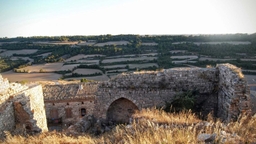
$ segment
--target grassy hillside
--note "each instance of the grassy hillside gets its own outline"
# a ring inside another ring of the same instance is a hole
[[[30,136],[13,136],[7,132],[7,137],[5,141],[0,142],[3,143],[38,143],[43,144],[41,143],[50,144],[48,143],[56,144],[63,143],[67,144],[80,143],[92,144],[99,143],[111,144],[122,143],[132,144],[165,143],[163,144],[170,143],[180,144],[189,143],[205,143],[201,141],[197,141],[204,135],[210,134],[215,137],[212,142],[219,143],[249,143],[256,142],[256,118],[241,117],[238,122],[233,122],[226,124],[214,119],[209,116],[208,121],[203,121],[199,119],[193,114],[190,112],[182,112],[178,114],[174,113],[167,113],[161,110],[151,109],[145,109],[141,111],[134,114],[134,122],[130,125],[126,126],[124,125],[120,125],[115,128],[111,131],[99,136],[93,136],[85,134],[78,136],[68,136],[63,133],[51,132],[43,133],[38,135]]]

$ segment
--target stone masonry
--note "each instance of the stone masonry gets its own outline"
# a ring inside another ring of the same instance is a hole
[[[206,101],[212,93],[216,93],[215,90],[218,84],[218,70],[214,68],[206,68],[202,69],[198,68],[177,68],[175,69],[168,69],[158,72],[138,72],[130,73],[119,75],[117,77],[106,82],[101,83],[98,90],[95,107],[95,115],[98,117],[107,118],[107,113],[108,109],[112,103],[120,98],[125,98],[129,100],[135,104],[139,108],[137,109],[152,107],[163,107],[166,102],[171,102],[176,94],[183,92],[190,91],[197,91],[201,96],[205,95]],[[211,109],[209,112],[215,108],[210,108]]]
[[[39,131],[39,129],[43,130],[47,130],[46,120],[45,115],[46,115],[48,122],[60,121],[64,124],[69,125],[73,124],[78,121],[81,117],[92,114],[97,118],[106,119],[123,122],[127,122],[132,113],[143,108],[156,107],[164,107],[166,103],[171,103],[176,95],[188,91],[196,91],[196,99],[197,109],[206,115],[211,112],[222,119],[228,121],[236,120],[240,114],[246,114],[250,115],[251,111],[250,100],[250,91],[240,69],[230,64],[220,64],[213,68],[182,68],[166,69],[162,71],[154,72],[139,72],[123,73],[108,81],[87,83],[77,83],[68,82],[64,84],[58,83],[47,84],[42,84],[43,89],[43,93],[40,85],[33,85],[23,86],[16,84],[10,84],[7,80],[0,77],[0,89],[1,93],[0,98],[0,131],[11,130],[24,126],[26,129]]]
[[[250,89],[242,74],[240,69],[232,65],[228,64],[218,65],[219,72],[218,99],[218,117],[219,117],[228,121],[232,120],[236,120],[240,114],[250,114],[251,112],[250,99]]]
[[[82,108],[86,109],[86,114],[92,114],[98,118],[107,119],[125,119],[120,117],[121,113],[128,119],[129,116],[134,110],[139,109],[153,107],[161,107],[165,106],[166,102],[171,102],[176,94],[188,91],[197,91],[196,102],[199,110],[205,115],[211,112],[226,121],[234,120],[241,114],[245,113],[250,114],[250,97],[248,96],[250,92],[240,70],[234,66],[229,64],[221,64],[214,68],[180,68],[168,69],[156,72],[134,72],[121,74],[111,80],[102,82],[86,83],[78,83],[52,85],[44,85],[43,87],[46,106],[46,113],[48,118],[53,118],[52,112],[50,111],[58,111],[56,117],[56,112],[54,118],[58,118],[62,118],[63,122],[72,123],[81,117],[81,110]],[[65,113],[72,113],[73,116],[67,118],[68,115]]]
[[[82,116],[87,115],[92,115],[94,111],[94,104],[96,95],[95,95],[98,89],[98,82],[94,82],[92,83],[76,83],[58,84],[54,83],[48,84],[43,84],[44,98],[44,100],[46,108],[46,114],[48,121],[54,123],[54,120],[61,120],[62,123],[67,126],[73,124],[79,120]]]
[[[44,107],[43,94],[41,85],[35,85],[37,84],[23,86],[19,84],[15,83],[10,83],[0,75],[0,87],[1,91],[0,96],[0,137],[4,137],[4,131],[20,131],[28,133],[34,133],[48,130],[46,120],[45,110]]]

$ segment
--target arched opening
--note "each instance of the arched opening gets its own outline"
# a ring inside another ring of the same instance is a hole
[[[120,98],[120,99],[115,100],[109,107],[107,111],[107,116],[108,120],[112,121],[113,122],[118,124],[123,123],[129,123],[129,119],[136,110],[138,110],[138,108],[133,102],[129,100],[124,98]]]

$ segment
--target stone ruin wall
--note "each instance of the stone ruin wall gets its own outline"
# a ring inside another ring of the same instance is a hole
[[[203,115],[207,115],[209,112],[213,112],[214,115],[228,121],[235,119],[242,113],[250,113],[250,105],[247,103],[250,102],[250,92],[245,79],[239,78],[239,73],[234,71],[234,66],[229,64],[221,64],[214,68],[180,68],[168,69],[158,72],[137,72],[121,74],[111,80],[98,83],[83,83],[60,85],[44,85],[44,96],[47,107],[46,112],[48,118],[51,117],[51,109],[59,109],[58,117],[62,117],[67,123],[76,121],[79,115],[79,111],[82,107],[86,108],[87,113],[89,114],[93,113],[95,117],[106,119],[109,107],[116,101],[123,98],[135,104],[138,109],[153,107],[161,107],[165,106],[166,102],[171,102],[176,94],[188,91],[197,91],[196,100],[197,110],[201,111]],[[72,113],[74,117],[66,119],[65,114],[65,109],[69,108],[72,107]],[[83,89],[79,89],[82,85]]]
[[[26,125],[28,121],[32,127],[36,127],[46,131],[47,129],[45,113],[48,119],[52,117],[51,112],[52,109],[57,109],[58,113],[57,117],[61,117],[66,124],[73,123],[81,116],[80,108],[86,108],[86,114],[92,114],[99,118],[106,119],[109,107],[118,100],[125,99],[132,102],[139,109],[157,106],[158,107],[164,106],[166,102],[171,102],[176,94],[192,90],[198,91],[196,103],[201,105],[201,110],[207,113],[212,111],[217,113],[218,117],[228,121],[236,119],[240,114],[245,113],[250,114],[250,92],[246,82],[240,75],[235,66],[228,64],[221,64],[214,68],[182,68],[168,69],[158,72],[138,72],[122,74],[108,81],[102,82],[87,83],[43,85],[43,95],[42,92],[42,87],[38,85],[23,86],[15,84],[10,84],[7,80],[0,77],[0,99],[0,112],[0,131],[2,135],[4,130],[11,130]],[[67,118],[66,109],[71,109],[72,118]],[[24,113],[24,115],[18,115],[16,113]],[[44,111],[44,101],[46,107]],[[22,116],[23,120],[18,118]],[[26,122],[23,122],[25,117]]]
[[[35,132],[46,131],[48,130],[47,126],[45,113],[44,106],[42,91],[42,87],[39,85],[35,85],[23,86],[19,84],[15,83],[10,83],[0,75],[0,89],[1,87],[0,100],[0,137],[4,137],[4,131],[10,131]]]
[[[98,90],[95,105],[95,116],[105,119],[107,118],[107,112],[110,105],[116,100],[120,98],[125,98],[129,100],[135,104],[139,109],[143,108],[156,107],[164,107],[166,102],[171,102],[176,94],[179,93],[189,91],[194,91],[194,90],[198,92],[198,97],[197,101],[204,101],[205,105],[202,109],[208,113],[214,110],[217,103],[217,95],[216,88],[218,84],[218,70],[215,68],[176,68],[174,69],[167,69],[163,71],[159,72],[137,72],[119,75],[115,78],[105,82],[101,83]]]
[[[234,66],[229,64],[223,64],[217,66],[219,70],[219,74],[218,101],[218,117],[219,117],[227,121],[234,120],[236,120],[240,114],[251,114],[250,95],[250,89],[246,81],[243,77],[241,70]]]

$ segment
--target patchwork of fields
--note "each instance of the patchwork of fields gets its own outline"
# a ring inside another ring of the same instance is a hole
[[[103,81],[116,76],[118,74],[125,72],[130,72],[142,70],[155,70],[161,68],[158,61],[161,56],[157,50],[159,44],[155,42],[141,42],[140,45],[151,50],[147,50],[142,53],[131,53],[116,55],[102,53],[94,54],[60,55],[64,60],[60,62],[56,62],[39,64],[33,64],[34,61],[33,57],[25,56],[27,54],[34,54],[39,57],[46,58],[54,52],[44,51],[37,53],[39,49],[28,49],[14,50],[0,49],[0,57],[10,57],[12,61],[24,60],[30,64],[20,68],[16,68],[16,72],[12,71],[13,70],[1,73],[5,77],[6,77],[11,81],[21,81],[56,80],[60,79],[69,80],[79,80],[83,78],[91,80]],[[167,51],[169,59],[162,62],[170,62],[172,66],[182,66],[187,67],[202,66],[197,64],[208,62],[225,62],[236,61],[239,59],[226,57],[220,58],[213,57],[210,55],[201,55],[195,52],[190,52],[186,50],[171,49]],[[75,50],[80,48],[80,46],[94,46],[98,49],[108,45],[117,46],[122,46],[121,48],[133,43],[129,41],[122,40],[120,41],[111,41],[98,43],[95,41],[91,41],[57,42],[59,41],[51,42],[44,41],[33,42],[34,44],[47,45],[67,45]],[[225,42],[192,42],[196,45],[218,45],[224,43],[234,45],[250,45],[251,43],[247,41],[227,41]],[[256,56],[247,58],[247,53],[241,52],[236,54],[237,56],[241,56],[240,61],[252,63],[256,61]],[[174,45],[185,44],[188,42],[174,42]],[[247,69],[247,72],[256,73],[256,71]],[[18,42],[9,42],[13,44]],[[4,66],[0,62],[0,66]],[[5,44],[0,42],[0,45]]]

